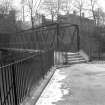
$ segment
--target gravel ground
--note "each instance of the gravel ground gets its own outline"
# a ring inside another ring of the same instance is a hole
[[[83,63],[85,64],[80,64],[74,65],[70,67],[63,68],[57,69],[57,70],[49,83],[43,92],[41,96],[36,104],[37,105],[105,105],[105,65],[103,64],[87,64]]]

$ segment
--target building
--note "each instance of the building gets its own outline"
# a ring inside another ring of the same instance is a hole
[[[92,29],[96,26],[95,23],[95,21],[91,19],[86,18],[84,14],[85,13],[82,13],[82,17],[81,17],[78,15],[76,15],[76,12],[73,12],[73,14],[59,15],[58,20],[60,23],[67,23],[74,24],[78,24],[82,30],[87,30],[88,31]]]
[[[47,25],[52,23],[52,20],[45,17],[44,15],[40,14],[36,14],[35,18],[34,19],[34,25],[37,26],[43,25]]]

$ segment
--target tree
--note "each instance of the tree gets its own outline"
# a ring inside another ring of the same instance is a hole
[[[15,32],[19,30],[20,28],[21,27],[17,28],[17,24],[16,15],[17,11],[15,9],[11,9],[8,14],[2,15],[1,13],[0,18],[0,32],[5,32],[3,33],[11,32]]]
[[[72,0],[44,0],[42,4],[44,10],[51,16],[52,22],[54,21],[54,18],[58,18],[59,14],[63,13],[61,12],[68,13],[70,10],[70,5]]]
[[[67,14],[68,12],[69,14],[72,8],[73,2],[73,0],[65,0],[63,3],[62,10]]]
[[[9,14],[9,12],[12,8],[12,0],[11,1],[9,0],[3,0],[1,4],[0,5],[0,14],[5,15],[5,14]]]
[[[57,6],[55,1],[53,0],[49,1],[51,0],[44,0],[42,6],[43,4],[43,8],[49,15],[50,13],[52,21],[53,23],[55,16],[56,18],[57,12]]]
[[[105,21],[105,13],[101,8],[97,8],[94,12],[96,22],[97,26],[102,25],[104,25]]]
[[[25,4],[25,5],[28,9],[29,11],[28,12],[30,16],[31,19],[32,29],[34,28],[34,18],[38,8],[41,2],[41,0],[22,0],[21,2]]]
[[[95,22],[96,22],[96,18],[95,11],[97,4],[97,0],[89,0],[89,7],[88,8],[90,9],[88,9],[92,14],[92,16]]]
[[[13,8],[12,2],[14,1],[11,0],[3,0],[1,4],[0,5],[0,32],[16,32],[17,30],[17,22],[16,18],[17,10]]]
[[[85,11],[84,4],[84,0],[75,0],[75,3],[74,8],[75,6],[77,10],[78,10],[80,18],[80,25],[82,21],[81,19],[83,11],[84,9]]]
[[[96,0],[90,0],[90,4],[93,17],[94,21],[95,19],[95,15],[94,11],[95,11]]]
[[[25,3],[24,5],[25,1],[23,0],[21,1],[22,7],[22,12],[21,10],[22,14],[21,15],[23,22],[25,21]]]
[[[101,15],[102,22],[105,26],[105,12],[103,10],[100,15]]]

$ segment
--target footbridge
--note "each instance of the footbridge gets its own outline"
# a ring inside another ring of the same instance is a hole
[[[26,102],[31,102],[30,105],[34,105],[37,101],[41,95],[45,87],[48,83],[56,70],[56,69],[61,68],[62,68],[76,64],[87,63],[91,60],[91,56],[92,54],[90,48],[86,43],[81,37],[79,29],[79,26],[75,24],[69,24],[65,23],[65,24],[58,23],[54,23],[52,24],[38,27],[38,28],[26,30],[20,32],[5,34],[1,34],[0,51],[0,105],[20,105],[28,103]],[[33,93],[35,93],[34,98],[33,97]],[[29,99],[30,96],[32,96],[30,100]],[[97,57],[100,58],[100,56]],[[40,83],[42,82],[43,84]]]

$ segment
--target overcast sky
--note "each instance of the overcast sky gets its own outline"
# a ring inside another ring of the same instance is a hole
[[[104,9],[105,12],[105,0],[98,0],[98,4]]]
[[[21,5],[20,4],[21,0],[13,0],[14,2],[14,4],[15,8],[20,10],[21,9]],[[96,0],[98,1],[98,5],[105,11],[105,0]],[[88,1],[89,0],[87,0],[87,1]]]
[[[98,0],[99,7],[100,5],[104,10],[105,12],[105,0]],[[20,4],[21,0],[14,0],[14,5],[18,8],[20,8]]]

